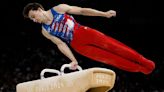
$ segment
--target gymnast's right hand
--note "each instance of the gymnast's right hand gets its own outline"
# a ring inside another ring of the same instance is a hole
[[[73,61],[69,64],[71,65],[70,69],[72,70],[76,70],[78,65],[78,63],[79,62]]]

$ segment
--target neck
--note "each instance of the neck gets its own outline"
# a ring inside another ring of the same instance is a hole
[[[53,16],[50,11],[43,11],[43,14],[45,18],[44,21],[44,23],[48,25],[51,24],[52,20],[53,22]]]

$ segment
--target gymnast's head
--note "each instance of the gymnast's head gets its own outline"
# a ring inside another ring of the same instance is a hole
[[[45,11],[42,5],[38,3],[30,3],[26,5],[23,10],[23,15],[25,18],[29,18],[29,19],[34,21],[32,22],[41,23],[45,20],[44,19],[45,15],[44,14]]]

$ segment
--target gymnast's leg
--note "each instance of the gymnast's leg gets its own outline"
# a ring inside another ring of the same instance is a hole
[[[131,72],[144,72],[142,73],[147,74],[151,71],[149,69],[145,68],[145,66],[140,65],[137,63],[121,57],[121,56],[116,55],[108,51],[102,49],[98,47],[91,45],[86,45],[84,46],[78,47],[77,52],[78,52],[83,55],[94,60],[102,62],[106,64],[111,65],[123,70]]]
[[[71,44],[74,49],[81,54],[95,60],[109,64],[127,71],[134,71],[132,72],[139,71],[143,72],[146,74],[150,73],[155,67],[154,63],[151,61],[145,58],[141,55],[132,49],[120,42],[93,29],[86,27],[82,27],[77,31],[79,32],[75,31],[74,36],[74,38]]]
[[[97,32],[97,35],[95,39],[97,39],[97,41],[94,41],[92,42],[93,44],[94,45],[101,48],[113,53],[120,56],[124,58],[140,64],[150,69],[154,69],[154,67],[155,67],[153,62],[147,59],[137,52],[129,47],[118,41],[108,36],[99,34]]]

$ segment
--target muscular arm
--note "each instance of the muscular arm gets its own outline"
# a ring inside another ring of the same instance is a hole
[[[109,18],[113,16],[116,16],[116,12],[112,10],[110,10],[106,12],[101,11],[90,8],[83,8],[75,6],[70,6],[66,4],[61,4],[59,5],[54,7],[55,10],[60,13],[67,13],[79,15],[92,16],[98,16],[105,17]]]
[[[72,61],[72,62],[77,63],[77,61],[74,56],[70,49],[67,45],[67,44],[63,42],[63,41],[56,37],[52,36],[47,32],[46,32],[43,28],[42,33],[46,38],[50,40],[55,44],[56,44],[59,50]]]

